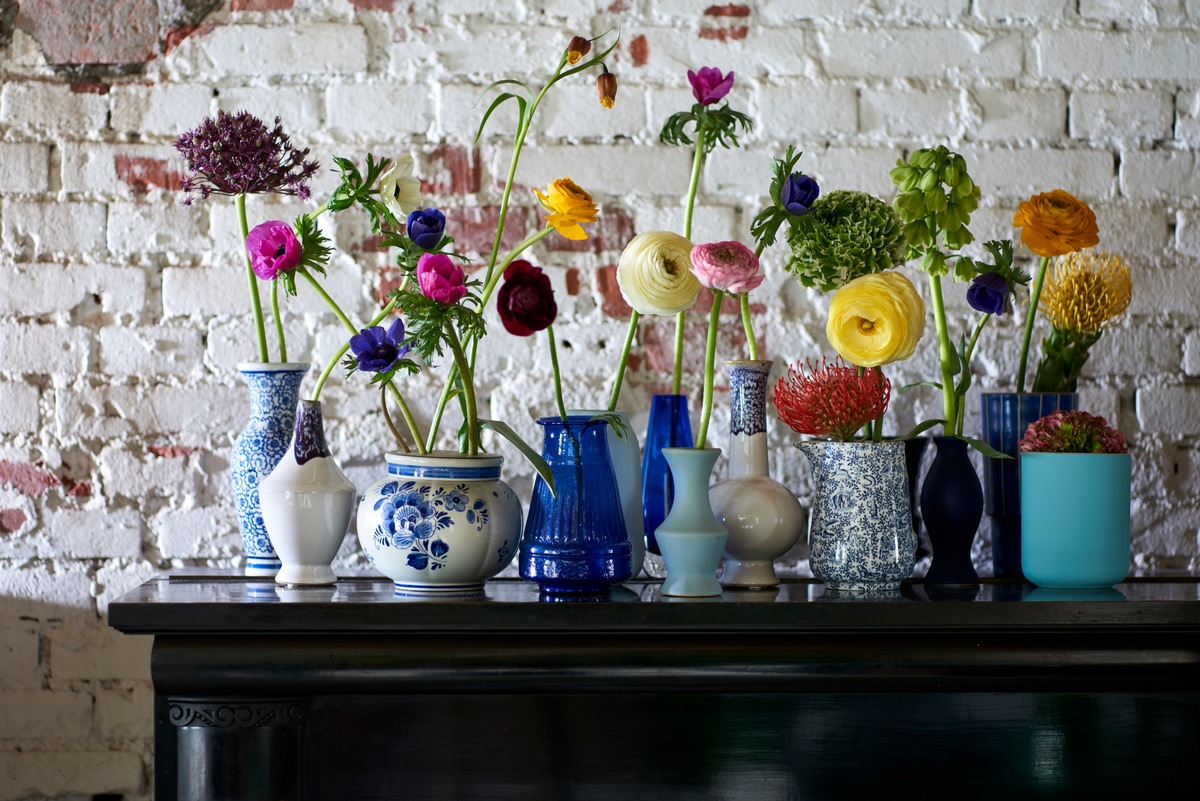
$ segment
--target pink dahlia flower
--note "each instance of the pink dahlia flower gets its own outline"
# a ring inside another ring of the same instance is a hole
[[[726,241],[695,246],[691,253],[693,272],[702,285],[710,289],[736,294],[744,294],[759,286],[765,277],[759,272],[759,261],[754,252],[738,241]]]

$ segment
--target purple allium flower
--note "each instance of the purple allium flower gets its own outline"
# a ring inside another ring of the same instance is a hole
[[[1005,313],[1007,297],[1010,290],[1008,282],[1004,276],[996,272],[985,272],[974,277],[966,295],[967,302],[974,310],[987,314],[1001,315]]]
[[[789,215],[800,216],[809,212],[813,203],[820,194],[820,189],[816,180],[809,176],[798,173],[792,173],[783,185],[780,198],[780,202]]]
[[[425,253],[419,258],[416,273],[419,288],[425,296],[445,306],[453,305],[467,294],[465,273],[450,257],[443,254]]]
[[[420,248],[427,251],[432,251],[437,247],[443,236],[446,221],[443,213],[434,207],[427,209],[418,209],[409,214],[406,223],[406,231],[410,239]]]
[[[732,71],[723,76],[719,68],[711,67],[702,67],[698,72],[688,71],[687,75],[697,102],[707,105],[720,101],[730,90],[734,81],[734,75]]]
[[[302,248],[291,226],[284,221],[275,220],[261,223],[248,233],[245,244],[254,273],[261,279],[268,281],[276,279],[280,274],[294,270],[301,262],[303,253]]]
[[[385,371],[394,366],[396,362],[408,353],[410,347],[403,343],[405,331],[402,319],[397,317],[386,330],[379,325],[364,329],[350,338],[350,347],[357,361],[359,370],[376,373]]]
[[[294,148],[276,118],[274,128],[270,129],[258,118],[243,110],[233,115],[220,110],[215,118],[206,118],[197,128],[178,137],[173,145],[185,160],[189,174],[184,178],[185,204],[190,204],[197,193],[203,199],[212,194],[237,195],[275,193],[308,198],[308,182],[318,169],[316,160],[305,161],[310,150]]]

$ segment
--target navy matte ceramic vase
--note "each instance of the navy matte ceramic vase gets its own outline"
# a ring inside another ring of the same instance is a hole
[[[984,459],[983,468],[985,500],[985,513],[989,516],[993,557],[993,576],[1018,580],[1023,578],[1021,550],[1021,518],[1019,441],[1029,424],[1054,411],[1076,409],[1079,397],[1074,393],[982,393],[981,398],[982,439],[993,448],[1012,457],[1008,459]]]
[[[566,423],[558,416],[537,419],[544,432],[543,456],[551,468],[555,490],[554,494],[540,477],[536,479],[519,551],[519,573],[524,578],[538,583],[542,593],[601,593],[632,576],[632,555],[619,494],[607,443],[607,421],[569,415]]]
[[[931,543],[932,561],[925,577],[925,585],[953,587],[978,585],[979,579],[971,559],[971,549],[983,512],[983,494],[979,478],[969,456],[967,442],[955,437],[937,436],[933,438],[936,454],[927,472],[921,489],[920,504],[922,519]]]
[[[690,448],[694,445],[686,395],[657,395],[652,397],[642,464],[642,500],[647,550],[656,554],[661,554],[654,533],[669,513],[674,491],[670,468],[661,450],[668,447]]]

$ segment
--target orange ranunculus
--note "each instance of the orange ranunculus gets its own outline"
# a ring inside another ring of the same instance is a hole
[[[1045,257],[1056,257],[1094,246],[1099,242],[1098,231],[1095,215],[1088,205],[1064,190],[1057,189],[1050,192],[1034,195],[1027,201],[1021,202],[1013,217],[1013,224],[1021,229],[1021,243],[1038,255]]]
[[[598,212],[590,194],[577,185],[568,177],[556,180],[549,186],[547,195],[535,188],[534,192],[545,209],[551,212],[546,218],[548,224],[554,228],[567,239],[579,241],[587,239],[587,235],[579,223],[596,223]]]

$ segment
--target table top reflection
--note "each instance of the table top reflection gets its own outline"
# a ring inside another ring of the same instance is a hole
[[[831,591],[817,580],[784,580],[776,589],[727,591],[718,597],[695,599],[662,597],[658,579],[633,580],[600,597],[541,596],[536,585],[519,579],[493,579],[479,595],[452,598],[398,595],[388,579],[362,576],[344,577],[328,587],[286,587],[270,580],[200,572],[180,572],[154,578],[109,605],[110,624],[126,633],[195,634],[284,631],[330,633],[448,631],[720,631],[1005,630],[1103,629],[1200,628],[1200,579],[1194,577],[1136,578],[1103,590],[1056,590],[987,579],[974,588],[935,589],[913,579],[894,592],[865,594]]]

